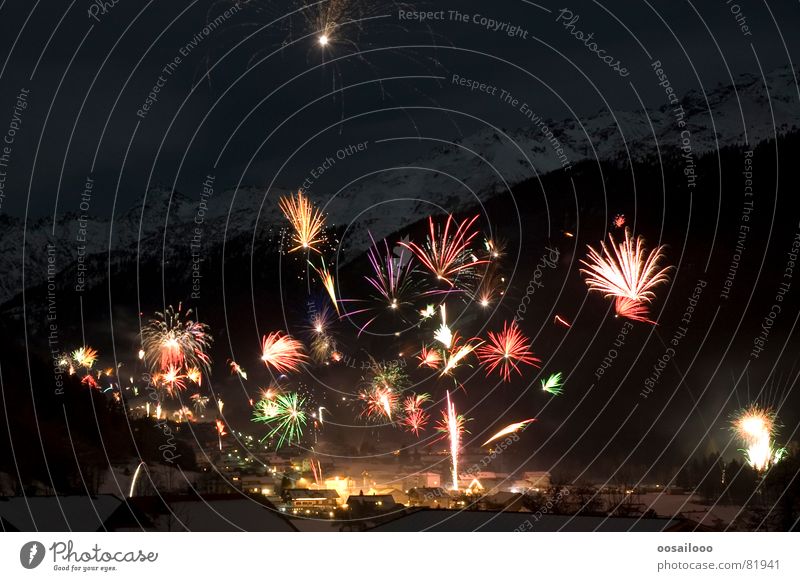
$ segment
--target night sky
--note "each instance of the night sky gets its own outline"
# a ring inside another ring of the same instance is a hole
[[[225,211],[259,206],[246,197],[263,195],[264,215],[275,212],[276,197],[262,192],[294,190],[335,152],[365,141],[369,148],[327,168],[307,189],[322,204],[336,191],[339,216],[354,195],[353,214],[337,224],[335,239],[347,238],[348,220],[371,225],[411,211],[410,200],[428,200],[419,187],[422,170],[397,171],[410,165],[435,169],[449,148],[490,127],[510,132],[526,130],[544,151],[550,146],[517,107],[499,97],[502,90],[528,105],[553,128],[583,127],[591,141],[558,134],[575,159],[570,169],[539,168],[509,182],[511,192],[472,194],[464,188],[436,198],[437,214],[481,215],[481,228],[495,226],[508,243],[505,271],[510,286],[502,302],[485,317],[469,304],[454,308],[467,333],[484,335],[518,313],[541,256],[557,247],[559,253],[520,324],[543,365],[504,385],[475,365],[462,377],[463,389],[415,375],[438,404],[449,389],[469,417],[475,445],[509,422],[537,417],[509,466],[530,466],[604,478],[630,465],[653,467],[661,477],[699,453],[739,454],[728,427],[735,410],[756,401],[778,408],[783,444],[798,439],[797,338],[800,286],[793,269],[797,216],[800,90],[795,89],[800,10],[791,3],[581,2],[559,5],[543,2],[320,3],[309,9],[277,2],[119,2],[104,12],[94,2],[0,2],[3,53],[0,131],[11,121],[20,91],[29,91],[7,169],[0,218],[31,234],[79,213],[88,177],[94,185],[88,216],[108,225],[91,268],[95,276],[79,310],[68,274],[59,280],[63,345],[95,343],[110,364],[135,357],[139,323],[165,305],[187,300],[213,328],[215,372],[208,383],[222,395],[235,430],[259,431],[249,421],[248,400],[269,378],[257,356],[259,337],[279,327],[301,337],[309,301],[327,300],[315,277],[295,255],[282,258],[266,241],[277,226],[256,219],[248,231],[224,235]],[[578,263],[612,231],[616,213],[652,246],[664,244],[671,282],[658,288],[650,310],[658,325],[616,318],[611,300],[586,291]],[[168,198],[147,193],[161,187],[196,205],[208,174],[225,205],[215,207],[222,236],[207,247],[208,277],[202,301],[189,301],[187,241],[175,214],[162,212]],[[41,280],[6,294],[3,325],[32,367],[47,359],[45,290]],[[716,144],[695,143],[689,176],[677,125],[654,141],[647,116],[671,105],[655,69],[661,69],[692,120],[691,135],[720,136]],[[344,320],[340,339],[357,358],[387,359],[419,350],[419,336],[362,337]],[[115,258],[114,223],[132,209],[158,231],[141,244],[151,262]],[[310,369],[302,381],[325,402],[355,391],[359,370]],[[363,294],[367,262],[362,248],[328,256],[344,297]],[[43,246],[17,244],[4,239],[6,269],[42,264]],[[360,446],[367,431],[361,426],[326,431],[332,445]],[[566,375],[564,396],[545,397],[537,381],[555,370]],[[608,157],[603,148],[621,137],[597,121],[619,119],[630,147]],[[426,223],[414,218],[381,235],[424,238]],[[795,85],[765,90],[761,78],[782,74]],[[247,386],[227,371],[233,358],[250,371]],[[324,48],[318,42],[326,12],[337,21]],[[480,163],[456,166],[462,181],[479,174]],[[407,445],[412,439],[386,428],[381,438]],[[353,410],[342,406],[335,422],[353,424]],[[748,167],[754,176],[752,211],[745,188]],[[556,314],[571,321],[571,330],[553,323]],[[477,82],[473,91],[453,77]],[[752,137],[743,141],[742,116]]]

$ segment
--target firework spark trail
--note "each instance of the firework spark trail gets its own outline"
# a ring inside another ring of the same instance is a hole
[[[218,418],[215,422],[216,428],[218,435],[219,446],[219,450],[222,451],[222,437],[228,434],[225,430],[225,425],[223,421]]]
[[[551,375],[545,379],[541,380],[542,387],[543,391],[552,395],[560,395],[563,393],[562,380],[562,375],[561,371]]]
[[[459,338],[457,334],[453,336],[452,347],[449,353],[445,358],[445,363],[441,372],[441,376],[449,375],[461,362],[481,345],[481,342],[476,342],[476,340],[468,340],[463,344],[459,344]]]
[[[448,215],[444,228],[437,228],[432,217],[429,217],[429,234],[425,248],[413,242],[400,242],[401,245],[409,249],[425,267],[439,279],[448,283],[451,287],[455,286],[454,278],[459,275],[471,275],[474,268],[481,264],[487,264],[487,260],[477,259],[470,251],[470,246],[478,231],[471,231],[472,227],[477,220],[478,216],[459,222],[455,228],[455,232],[450,233],[455,221],[452,215]]]
[[[601,241],[601,251],[599,252],[589,246],[587,259],[580,261],[586,268],[580,270],[586,277],[586,282],[590,290],[602,292],[605,296],[624,297],[639,302],[650,302],[655,296],[653,288],[662,283],[668,282],[670,267],[661,268],[659,264],[664,257],[662,245],[647,253],[644,244],[644,239],[640,236],[634,240],[629,230],[625,229],[625,241],[618,244],[614,241],[613,235],[609,234],[610,246]]]
[[[482,446],[485,446],[505,436],[523,429],[536,420],[533,418],[510,424],[499,431],[486,441]]]
[[[318,275],[332,303],[335,310],[339,315],[339,305],[336,296],[336,291],[334,278],[327,268],[323,259],[321,262],[321,267],[317,269],[309,260],[309,263]]]
[[[560,316],[559,315],[555,315],[554,319],[554,323],[560,324],[561,325],[567,328],[571,328],[571,324],[566,320]]]
[[[301,189],[294,195],[280,197],[279,206],[287,220],[291,223],[293,230],[292,240],[296,245],[288,252],[293,252],[300,249],[321,252],[315,247],[323,242],[324,218],[322,212],[315,208],[308,198],[303,193]]]
[[[145,354],[145,361],[149,364],[151,371],[165,370],[171,367],[196,367],[208,373],[210,369],[210,358],[207,353],[212,341],[207,325],[191,320],[192,309],[188,309],[184,314],[180,303],[177,310],[170,306],[163,312],[156,312],[157,317],[142,329],[143,347]]]
[[[429,414],[424,410],[423,405],[430,400],[429,394],[424,393],[408,396],[403,400],[403,417],[400,422],[401,426],[418,436],[420,431],[424,430],[429,420]]]
[[[230,361],[231,373],[239,375],[243,380],[247,380],[248,376],[246,372],[238,363],[234,361]]]
[[[481,279],[476,290],[472,295],[472,299],[476,301],[480,306],[485,307],[489,306],[504,294],[504,285],[505,281],[503,277],[498,274],[493,270],[488,270]]]
[[[488,376],[498,367],[500,374],[506,382],[511,381],[511,369],[522,375],[519,365],[524,364],[531,365],[535,367],[539,366],[540,360],[532,355],[530,342],[519,329],[514,320],[510,325],[505,321],[502,333],[489,332],[486,344],[477,349],[476,353],[481,364],[485,366]]]
[[[275,395],[274,399],[262,400],[256,404],[252,420],[256,422],[265,423],[271,428],[270,432],[260,441],[263,441],[278,436],[276,449],[280,448],[285,444],[300,443],[307,420],[307,414],[304,408],[307,400],[293,391],[292,393]]]
[[[447,412],[446,414],[452,464],[452,489],[458,491],[458,464],[461,434],[463,427],[458,420],[458,416],[456,413],[455,407],[450,398],[449,390],[446,393]]]
[[[264,337],[262,343],[262,353],[261,358],[269,368],[270,365],[279,373],[285,373],[289,371],[297,371],[308,359],[304,352],[302,343],[288,335],[284,335],[279,330]]]

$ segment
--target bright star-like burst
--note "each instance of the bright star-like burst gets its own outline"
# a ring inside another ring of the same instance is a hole
[[[429,218],[429,231],[427,243],[424,247],[414,242],[400,242],[400,244],[411,250],[423,265],[439,279],[454,287],[456,280],[459,276],[473,277],[475,266],[487,263],[486,260],[479,259],[470,251],[470,245],[479,232],[471,229],[477,220],[478,216],[457,223],[452,215],[448,215],[444,227],[437,227],[432,217]]]
[[[181,303],[177,310],[170,306],[163,312],[156,312],[157,318],[150,321],[142,330],[143,344],[146,361],[153,372],[170,368],[195,367],[209,373],[211,361],[208,352],[212,342],[207,325],[195,321],[191,318],[192,310],[183,311]]]
[[[552,395],[560,395],[563,393],[562,380],[562,372],[557,372],[544,379],[541,380],[542,390]]]
[[[510,323],[505,322],[502,332],[496,333],[489,331],[486,343],[477,349],[476,353],[481,364],[485,366],[488,376],[496,369],[500,369],[500,374],[506,382],[510,381],[512,369],[521,375],[520,364],[525,364],[538,367],[540,360],[531,353],[531,344],[519,329],[515,321]]]
[[[279,331],[275,331],[264,337],[262,343],[261,358],[268,367],[272,367],[279,373],[286,373],[290,371],[296,371],[309,359],[304,352],[304,348],[301,342]]]
[[[307,422],[307,413],[305,409],[306,399],[293,392],[284,394],[279,394],[272,398],[263,398],[254,406],[253,421],[259,423],[265,423],[271,428],[270,432],[261,440],[262,442],[277,436],[276,450],[285,445],[299,444],[303,435],[303,430]]]
[[[289,252],[300,250],[312,250],[319,253],[318,246],[323,242],[323,238],[325,221],[322,212],[314,207],[310,200],[303,193],[301,189],[296,194],[282,197],[279,201],[279,207],[293,228],[292,240],[295,245]]]
[[[658,246],[648,253],[645,248],[644,239],[640,236],[634,239],[630,231],[626,228],[624,241],[618,244],[614,240],[613,236],[609,233],[609,245],[602,241],[599,253],[589,245],[587,258],[580,263],[586,267],[580,270],[586,277],[586,282],[590,290],[604,293],[608,297],[622,297],[638,303],[650,302],[655,296],[653,290],[657,285],[668,282],[670,267],[661,267],[660,263],[664,260],[663,246]]]

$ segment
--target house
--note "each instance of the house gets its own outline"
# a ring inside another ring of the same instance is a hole
[[[339,498],[339,494],[336,490],[328,489],[319,489],[315,490],[304,488],[291,488],[289,489],[284,489],[281,494],[285,508],[290,509],[320,511],[330,511],[335,509]]]
[[[440,487],[419,487],[409,490],[408,494],[410,506],[415,506],[433,508],[449,508],[451,503],[451,498],[448,492],[444,489]]]
[[[362,494],[349,496],[345,505],[349,510],[352,518],[358,518],[380,514],[398,509],[405,508],[401,505],[397,505],[393,497],[387,494],[370,494],[366,495]]]

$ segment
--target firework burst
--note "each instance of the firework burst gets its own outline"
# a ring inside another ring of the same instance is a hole
[[[319,253],[317,246],[323,242],[324,226],[324,215],[315,207],[300,189],[296,194],[280,198],[279,207],[293,228],[292,241],[295,245],[289,252],[300,250],[312,250]]]
[[[560,395],[563,393],[562,380],[562,372],[557,372],[544,379],[541,380],[542,390],[552,395]]]
[[[349,299],[345,302],[360,303],[368,303],[368,305],[348,312],[346,316],[351,317],[366,313],[369,318],[363,325],[359,325],[359,334],[383,315],[390,315],[407,322],[408,309],[413,306],[413,300],[417,295],[420,286],[413,275],[416,271],[412,255],[401,242],[398,254],[393,254],[387,241],[383,240],[382,248],[373,238],[370,232],[371,246],[367,253],[371,269],[371,274],[363,276],[372,291],[372,297],[366,300]]]
[[[403,242],[399,243],[411,251],[426,268],[440,280],[454,287],[457,277],[473,278],[476,266],[487,263],[487,261],[479,259],[471,252],[470,245],[479,232],[471,229],[477,220],[478,216],[457,223],[452,215],[448,215],[443,228],[436,226],[432,217],[429,218],[429,231],[427,244],[423,247],[413,242]]]
[[[194,409],[195,415],[201,415],[206,408],[209,401],[209,398],[198,393],[190,396],[190,400],[192,401],[192,405]]]
[[[165,370],[171,367],[180,368],[184,366],[203,369],[207,374],[210,370],[210,358],[208,354],[212,339],[208,332],[208,325],[191,320],[192,310],[183,311],[180,303],[176,311],[170,306],[163,312],[156,312],[157,317],[142,329],[143,344],[145,359],[152,371]]]
[[[369,421],[374,422],[380,422],[384,420],[392,421],[397,414],[399,407],[399,396],[392,388],[381,386],[370,386],[359,392],[358,398],[363,402],[364,406],[360,415]]]
[[[655,322],[648,318],[649,314],[649,308],[645,303],[631,299],[627,297],[616,297],[615,302],[615,312],[617,316],[636,321],[649,323],[655,325]]]
[[[403,400],[402,409],[403,415],[400,424],[406,430],[413,433],[418,436],[420,431],[424,430],[429,420],[430,416],[424,409],[424,404],[430,401],[430,396],[424,393],[408,396]]]
[[[501,333],[489,332],[487,342],[476,350],[479,361],[485,366],[488,377],[494,369],[499,369],[501,375],[506,382],[510,381],[512,369],[522,376],[519,364],[525,364],[538,367],[540,360],[532,355],[530,342],[522,333],[514,321],[510,325],[506,322]]]
[[[199,369],[195,367],[190,367],[186,372],[186,378],[188,379],[198,386],[201,386],[202,380],[202,374]]]
[[[280,448],[285,444],[290,445],[300,443],[307,420],[307,414],[304,408],[306,403],[305,398],[293,392],[292,393],[280,394],[271,399],[263,399],[255,405],[252,421],[259,423],[265,423],[272,429],[261,441],[267,440],[277,436],[276,449]]]
[[[744,447],[744,455],[747,463],[757,472],[762,473],[781,460],[785,453],[785,448],[775,448],[774,437],[777,432],[777,416],[771,408],[762,408],[756,405],[752,405],[736,413],[732,423],[732,429]]]
[[[427,347],[423,345],[420,352],[417,357],[419,361],[419,367],[428,367],[434,369],[438,368],[442,364],[443,358],[441,352],[436,349]]]
[[[98,352],[94,349],[87,346],[83,346],[72,352],[71,357],[77,366],[82,367],[88,370],[92,368],[96,362],[98,357]]]
[[[180,369],[171,364],[168,368],[161,373],[153,376],[155,381],[165,388],[167,392],[170,396],[174,396],[176,391],[182,391],[186,389],[184,379],[186,379],[186,375],[182,374]]]
[[[672,267],[661,267],[660,264],[664,257],[663,246],[658,246],[648,253],[645,248],[644,239],[640,236],[634,239],[629,230],[625,229],[625,241],[618,244],[614,241],[613,235],[609,234],[610,245],[601,242],[601,248],[599,252],[589,246],[587,259],[580,261],[586,268],[580,270],[586,277],[586,283],[591,291],[604,292],[605,296],[622,297],[638,302],[650,302],[655,296],[653,290],[656,286],[669,280],[668,274]]]
[[[279,373],[285,373],[289,371],[297,371],[308,359],[304,352],[304,348],[301,342],[288,335],[284,335],[279,330],[264,337],[262,343],[261,358],[268,367],[272,367]]]

